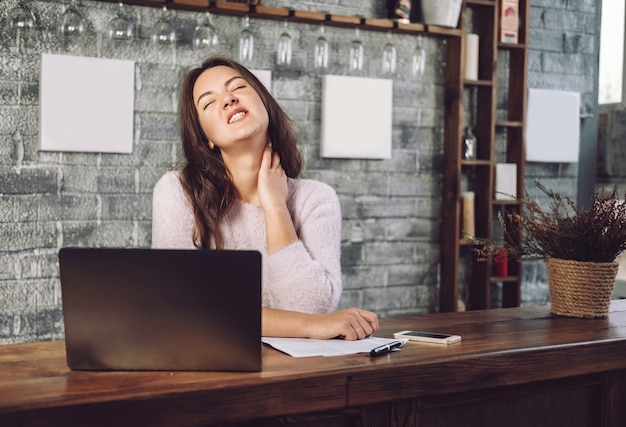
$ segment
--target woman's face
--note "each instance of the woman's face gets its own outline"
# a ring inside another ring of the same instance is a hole
[[[235,70],[226,66],[217,66],[206,70],[198,77],[193,90],[193,97],[200,124],[207,138],[223,151],[232,148],[245,148],[237,144],[243,141],[259,142],[260,147],[264,147],[267,142],[267,134],[269,119],[267,111],[260,97],[254,88]]]

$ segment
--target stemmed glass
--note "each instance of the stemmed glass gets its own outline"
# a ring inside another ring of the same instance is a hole
[[[8,12],[6,20],[10,34],[15,40],[15,45],[18,52],[21,52],[25,46],[25,44],[32,35],[33,32],[37,27],[36,19],[32,11],[20,0],[15,7]]]
[[[317,39],[314,48],[314,67],[317,69],[327,69],[328,65],[329,55],[329,44],[325,36],[325,29],[323,23],[320,26],[320,34]]]
[[[350,71],[360,71],[363,69],[364,59],[364,48],[362,43],[360,40],[360,34],[358,26],[355,30],[355,37],[351,43],[349,55],[349,67]]]
[[[417,44],[413,54],[412,59],[411,71],[413,76],[415,77],[423,75],[425,67],[426,57],[426,53],[422,45],[423,42],[422,35],[417,35]]]
[[[254,51],[254,36],[249,28],[250,24],[249,16],[246,16],[244,20],[244,29],[240,32],[239,41],[239,60],[246,65],[250,65],[252,62]]]
[[[59,31],[61,35],[66,41],[78,38],[84,34],[86,30],[85,20],[83,16],[77,8],[78,5],[77,0],[71,0],[69,5],[65,10],[61,16],[61,21],[59,27]]]
[[[108,23],[106,33],[110,40],[115,41],[125,41],[133,39],[135,32],[135,27],[133,19],[125,13],[123,2],[119,2],[118,6],[118,10]]]
[[[276,57],[276,61],[277,65],[287,66],[291,64],[292,54],[292,38],[287,29],[288,27],[288,23],[286,20],[284,23],[284,29],[279,37],[277,47]]]
[[[176,31],[174,26],[170,20],[168,16],[169,12],[166,6],[163,6],[161,13],[159,18],[155,24],[150,38],[154,45],[173,45],[176,41]]]
[[[212,19],[210,13],[207,11],[202,22],[197,25],[194,30],[192,42],[192,45],[195,50],[202,50],[217,46],[219,42],[217,31],[212,23]]]
[[[391,76],[395,74],[396,70],[397,60],[397,51],[391,40],[391,35],[389,32],[388,37],[388,41],[385,45],[383,49],[382,62],[382,68],[383,74],[387,76]]]

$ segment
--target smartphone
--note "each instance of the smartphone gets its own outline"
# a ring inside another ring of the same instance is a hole
[[[426,332],[412,331],[406,330],[408,331],[403,331],[394,333],[394,339],[408,339],[411,341],[425,342],[430,343],[445,344],[449,345],[461,341],[461,336],[455,335],[436,333]]]

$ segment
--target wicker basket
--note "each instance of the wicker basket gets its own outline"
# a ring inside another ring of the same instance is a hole
[[[588,318],[607,317],[619,264],[615,262],[604,263],[586,262],[549,258],[547,264],[548,280],[551,298],[551,312],[558,315],[582,318]]]

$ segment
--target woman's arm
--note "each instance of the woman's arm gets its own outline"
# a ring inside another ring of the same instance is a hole
[[[268,290],[272,294],[273,308],[310,313],[326,313],[336,309],[341,294],[340,240],[341,236],[341,211],[338,199],[333,189],[323,183],[298,181],[298,189],[288,196],[288,183],[277,157],[266,148],[259,174],[259,199],[265,215],[267,249],[266,264],[270,286]]]
[[[313,314],[275,309],[264,307],[262,311],[262,335],[270,337],[292,337],[322,339],[329,339],[338,337],[348,340],[363,339],[373,334],[379,327],[378,319],[375,313],[357,308],[351,308],[324,314]]]
[[[162,176],[155,186],[153,192],[152,225],[152,248],[183,249],[191,249],[195,248],[192,237],[193,223],[194,225],[193,213],[184,192],[177,172],[169,171]]]
[[[258,177],[258,186],[259,202],[264,211],[266,228],[267,249],[269,254],[280,250],[298,240],[298,238],[289,212],[287,206],[287,196],[288,192],[287,181],[287,177],[280,164],[280,160],[278,154],[272,152],[271,146],[267,145],[264,150]]]
[[[289,200],[290,211],[293,217],[292,221],[300,239],[279,251],[266,254],[266,266],[274,308],[312,313],[328,313],[336,308],[342,293],[342,279],[340,259],[341,253],[341,210],[338,198],[332,188],[318,182],[310,181],[298,181],[297,188]]]

